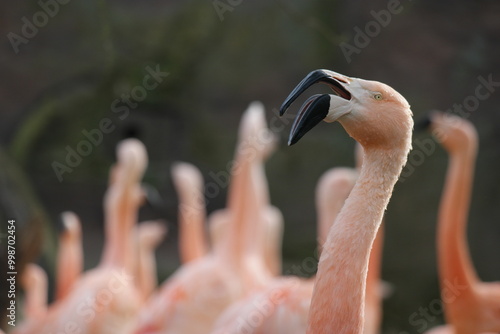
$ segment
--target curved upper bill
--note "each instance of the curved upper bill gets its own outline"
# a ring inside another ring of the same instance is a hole
[[[293,124],[289,139],[289,145],[296,143],[305,133],[311,129],[328,115],[330,104],[330,97],[327,93],[322,95],[315,95],[311,97],[303,104],[298,113]],[[280,115],[284,114],[288,108],[297,98],[301,94],[309,87],[318,82],[327,84],[338,96],[346,100],[351,100],[351,93],[343,86],[350,83],[350,79],[338,73],[327,70],[316,70],[309,73],[295,88],[286,99],[280,108]]]

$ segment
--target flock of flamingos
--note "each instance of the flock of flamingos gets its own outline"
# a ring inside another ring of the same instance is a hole
[[[321,253],[316,276],[308,279],[281,275],[281,246],[283,219],[279,210],[270,204],[264,162],[274,149],[273,135],[267,127],[261,103],[252,103],[242,118],[226,208],[212,213],[207,220],[203,199],[203,181],[200,172],[191,164],[179,163],[172,167],[172,176],[179,196],[180,250],[182,266],[158,287],[154,250],[166,234],[165,226],[154,220],[137,224],[138,209],[145,198],[140,183],[147,164],[147,151],[140,141],[133,139],[122,140],[117,149],[117,163],[111,168],[109,186],[104,198],[106,239],[101,262],[96,268],[84,272],[79,218],[73,213],[62,214],[65,228],[60,237],[55,301],[47,306],[47,280],[45,272],[35,264],[29,264],[21,280],[25,290],[24,319],[11,333],[22,334],[104,333],[241,334],[375,334],[380,332],[381,302],[380,260],[383,236],[381,226],[384,213],[411,147],[413,120],[409,104],[398,92],[383,83],[348,77],[328,70],[315,70],[301,81],[284,102],[280,110],[283,114],[300,94],[315,83],[328,84],[334,93],[311,96],[300,108],[291,130],[289,144],[293,144],[320,121],[339,122],[348,134],[359,143],[357,168],[333,168],[323,175],[317,184],[318,243]],[[449,281],[465,286],[456,297],[442,296],[447,325],[431,329],[428,333],[479,334],[500,332],[500,284],[482,282],[476,275],[467,250],[466,225],[477,146],[477,134],[471,123],[456,116],[436,113],[429,116],[428,127],[449,154],[449,165],[437,220],[439,274],[442,287]],[[204,229],[208,219],[208,234]]]

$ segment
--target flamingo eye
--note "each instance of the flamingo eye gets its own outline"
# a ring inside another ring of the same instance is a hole
[[[378,93],[375,93],[373,96],[374,99],[377,100],[382,100],[383,98],[382,94]]]

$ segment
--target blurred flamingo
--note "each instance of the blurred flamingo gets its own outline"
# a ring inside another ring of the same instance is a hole
[[[228,308],[221,316],[214,327],[213,334],[226,334],[249,333],[259,334],[264,333],[287,333],[291,334],[298,333],[305,333],[307,326],[307,317],[314,284],[314,278],[304,279],[292,276],[273,279],[264,290],[255,293]],[[354,169],[344,168],[334,168],[323,175],[319,180],[316,192],[316,198],[318,217],[318,244],[320,245],[326,238],[328,231],[335,219],[357,178],[357,173]],[[253,320],[258,314],[259,322]]]
[[[154,254],[154,251],[159,244],[164,238],[167,232],[164,221],[146,221],[141,223],[136,227],[138,255],[135,273],[135,277],[137,277],[137,285],[144,301],[148,299],[157,286],[157,279],[156,262]]]
[[[59,247],[57,263],[56,292],[56,300],[64,298],[70,291],[81,272],[82,259],[80,225],[78,218],[74,213],[68,212],[62,213],[63,231],[59,239]],[[35,326],[44,321],[48,311],[48,280],[46,272],[39,265],[32,263],[28,263],[23,272],[21,280],[21,285],[24,291],[23,310],[24,319],[22,324],[23,328],[28,328],[31,326]],[[63,269],[67,265],[67,272]]]
[[[200,171],[193,165],[186,163],[176,163],[172,168],[172,178],[179,197],[179,207],[178,211],[179,223],[179,251],[181,259],[181,263],[184,264],[200,258],[208,254],[208,244],[205,229],[205,220],[206,214],[203,187],[203,178]]]
[[[57,255],[56,292],[56,300],[64,299],[74,287],[74,283],[79,279],[83,270],[83,252],[82,245],[81,224],[77,215],[72,212],[65,212],[61,215],[64,228],[59,238],[59,249]]]
[[[292,277],[282,277],[275,280],[265,289],[250,296],[228,308],[218,320],[213,333],[304,333],[306,329],[307,318],[314,281],[314,276],[310,279],[296,279]],[[318,247],[321,248],[336,217],[357,180],[358,174],[356,170],[349,168],[333,168],[323,174],[318,183],[316,191],[316,207],[318,214]],[[381,254],[383,245],[383,229],[381,225],[374,242],[371,253],[367,278],[365,312],[365,334],[375,334],[380,331],[381,313],[381,302],[385,286],[380,279]],[[362,146],[357,145],[356,150],[357,169],[361,169],[363,152]],[[252,324],[250,318],[258,313],[262,320],[257,324]],[[262,306],[269,307],[262,313]]]
[[[262,230],[261,218],[255,219],[255,215],[262,215],[262,212],[254,213],[252,209],[256,207],[249,200],[252,187],[251,176],[255,159],[260,158],[259,149],[262,139],[259,138],[261,128],[259,124],[263,114],[263,108],[261,104],[252,103],[244,115],[241,122],[239,142],[237,146],[232,177],[228,197],[228,210],[219,216],[227,223],[221,223],[222,230],[212,252],[182,266],[163,284],[160,290],[149,302],[140,315],[136,333],[201,333],[207,331],[221,312],[229,305],[240,298],[263,279],[267,278],[267,271],[262,263],[262,256],[250,257],[254,262],[248,260],[244,235],[251,229]],[[259,249],[261,255],[263,250]]]
[[[275,147],[276,139],[268,129],[264,119],[263,106],[257,103],[256,107],[262,110],[254,121],[256,128],[253,133],[246,137],[244,150],[253,150],[248,156],[252,161],[253,168],[246,173],[236,173],[239,175],[232,175],[232,184],[240,183],[239,179],[251,178],[250,183],[255,189],[255,194],[266,211],[265,230],[261,235],[251,240],[251,244],[259,243],[266,265],[273,275],[278,275],[281,271],[281,241],[283,229],[283,221],[281,213],[277,208],[270,206],[269,201],[268,187],[264,169],[263,161],[271,154]],[[209,248],[204,225],[206,215],[203,188],[203,179],[200,171],[193,165],[186,163],[175,163],[172,169],[172,177],[179,196],[179,223],[180,227],[179,242],[179,248],[181,256],[181,262],[185,263],[207,254]],[[213,246],[222,240],[229,224],[232,198],[238,198],[243,196],[237,187],[233,185],[227,209],[218,210],[209,217],[209,228]],[[256,140],[256,145],[252,148],[247,144]],[[252,139],[251,136],[258,136]]]
[[[468,249],[466,231],[467,218],[469,210],[473,179],[475,161],[477,153],[478,139],[477,133],[472,123],[455,115],[439,113],[433,113],[430,118],[430,126],[437,139],[448,153],[450,159],[439,210],[437,243],[438,249],[438,265],[441,289],[441,296],[448,325],[437,327],[427,332],[435,334],[439,333],[462,334],[493,333],[500,333],[500,282],[483,282],[479,279],[472,263]]]
[[[307,100],[301,108],[292,127],[289,144],[294,144],[308,131],[322,120],[329,122],[339,121],[349,135],[362,145],[364,150],[364,161],[357,181],[342,209],[329,232],[320,257],[309,316],[307,333],[330,333],[347,334],[363,332],[366,281],[370,251],[380,225],[395,184],[406,161],[411,145],[411,136],[413,124],[412,115],[408,102],[397,92],[389,86],[378,82],[352,78],[327,70],[317,70],[310,73],[292,92],[280,108],[282,114],[298,96],[314,83],[320,82],[328,84],[336,94],[314,95]]]
[[[35,323],[44,318],[47,312],[47,301],[48,281],[46,272],[39,266],[30,262],[26,266],[22,276],[21,283],[24,290],[24,300],[23,311],[26,323]]]
[[[141,304],[140,292],[135,285],[133,273],[135,264],[134,257],[135,245],[133,241],[134,232],[134,226],[137,220],[137,212],[143,196],[139,183],[147,164],[147,157],[145,149],[142,143],[134,139],[129,139],[119,143],[117,151],[118,163],[113,167],[111,175],[111,182],[105,197],[106,242],[102,261],[98,267],[85,273],[76,281],[71,284],[72,288],[67,292],[50,307],[45,316],[37,321],[27,321],[12,333],[44,333],[76,331],[80,333],[130,333],[134,323],[136,315]]]

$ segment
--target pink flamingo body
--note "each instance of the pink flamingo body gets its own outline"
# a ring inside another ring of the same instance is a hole
[[[469,209],[473,178],[478,142],[477,133],[473,125],[467,120],[451,115],[437,113],[431,116],[431,128],[437,139],[449,154],[450,159],[439,210],[438,223],[438,265],[440,282],[442,289],[442,297],[446,318],[449,325],[432,329],[429,333],[475,334],[482,333],[500,333],[500,282],[482,282],[477,276],[468,251],[466,231],[467,217]],[[454,284],[459,292],[451,296],[445,292],[447,284]]]

